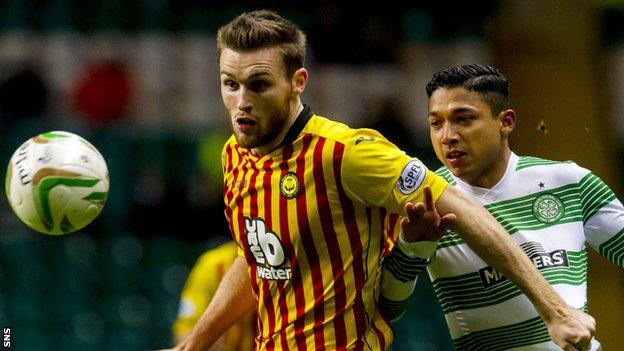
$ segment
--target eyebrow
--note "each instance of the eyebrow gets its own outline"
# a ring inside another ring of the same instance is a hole
[[[268,73],[270,72],[262,71],[261,72],[257,72],[252,74],[248,77],[248,79],[252,79],[264,76],[272,76]]]
[[[267,76],[271,76],[269,72],[264,71],[261,71],[253,73],[247,77],[246,76],[246,80],[257,79],[258,77]],[[231,78],[236,78],[232,74],[226,71],[221,71],[220,74],[225,75]]]
[[[477,109],[466,107],[456,107],[458,108],[453,108],[450,112],[452,113],[450,114],[466,113],[466,112],[470,113],[474,113],[476,110]],[[430,116],[434,116],[438,115],[438,112],[436,111],[431,111],[427,114]]]

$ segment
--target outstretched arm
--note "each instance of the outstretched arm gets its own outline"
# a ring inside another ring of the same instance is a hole
[[[424,189],[425,203],[418,203],[414,205],[410,203],[405,205],[406,217],[401,219],[401,230],[396,243],[390,255],[384,262],[382,274],[380,306],[384,312],[392,322],[397,321],[407,311],[409,299],[415,287],[417,276],[430,262],[430,257],[436,249],[437,242],[444,233],[444,229],[452,223],[457,217],[453,214],[439,215],[434,206],[431,188],[427,185]]]
[[[247,264],[242,258],[238,257],[233,264],[224,277],[215,295],[206,310],[193,329],[190,335],[179,345],[168,351],[198,351],[207,349],[217,341],[220,337],[226,331],[241,318],[253,309],[256,303],[252,293],[251,285],[247,271]]]
[[[524,253],[487,210],[470,200],[453,187],[447,187],[434,206],[441,215],[453,212],[457,217],[453,226],[456,231],[475,253],[514,282],[529,298],[546,324],[552,340],[566,351],[572,351],[577,350],[579,346],[586,350],[595,331],[595,322],[592,317],[567,305],[542,276]]]

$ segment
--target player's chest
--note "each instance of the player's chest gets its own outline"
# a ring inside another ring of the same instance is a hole
[[[341,201],[341,183],[339,175],[332,163],[321,159],[316,161],[310,157],[303,157],[284,161],[270,159],[262,162],[250,163],[243,163],[227,173],[224,179],[224,198],[226,206],[230,211],[238,213],[248,217],[255,217],[273,214],[296,216],[308,211],[317,211],[319,206],[338,208]]]

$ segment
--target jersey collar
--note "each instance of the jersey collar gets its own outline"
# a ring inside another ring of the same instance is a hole
[[[290,144],[294,142],[310,119],[314,114],[314,113],[309,106],[304,104],[304,107],[286,134],[281,144],[282,146]]]
[[[520,158],[512,151],[509,159],[505,173],[498,183],[496,184],[490,189],[473,186],[465,182],[457,177],[453,176],[457,182],[458,186],[467,192],[478,198],[486,201],[486,203],[496,201],[502,194],[512,183],[517,165]]]

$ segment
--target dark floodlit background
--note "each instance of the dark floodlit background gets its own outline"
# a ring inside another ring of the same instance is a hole
[[[229,238],[221,203],[220,148],[230,131],[220,99],[215,37],[216,29],[241,12],[258,8],[245,1],[228,1],[212,6],[199,1],[141,1],[1,0],[0,5],[0,166],[4,169],[12,152],[26,139],[45,130],[66,130],[82,135],[98,147],[108,162],[111,180],[110,198],[101,216],[83,231],[62,237],[49,237],[27,230],[10,211],[3,194],[0,200],[0,327],[12,327],[11,346],[19,350],[146,350],[171,345],[170,326],[177,312],[178,295],[192,264],[201,252]],[[428,143],[424,86],[435,71],[456,64],[479,62],[498,66],[510,79],[512,102],[520,117],[511,142],[518,153],[559,160],[569,159],[595,171],[623,198],[621,170],[624,124],[624,5],[620,0],[482,1],[434,1],[364,6],[332,1],[307,2],[267,1],[261,6],[272,8],[299,24],[308,33],[310,83],[303,99],[317,112],[356,126],[376,128],[408,152],[419,157],[433,169],[439,165]],[[598,335],[608,351],[624,345],[624,272],[592,255],[589,310],[598,318]],[[422,279],[409,313],[397,327],[396,350],[452,350],[441,314],[426,279]]]

